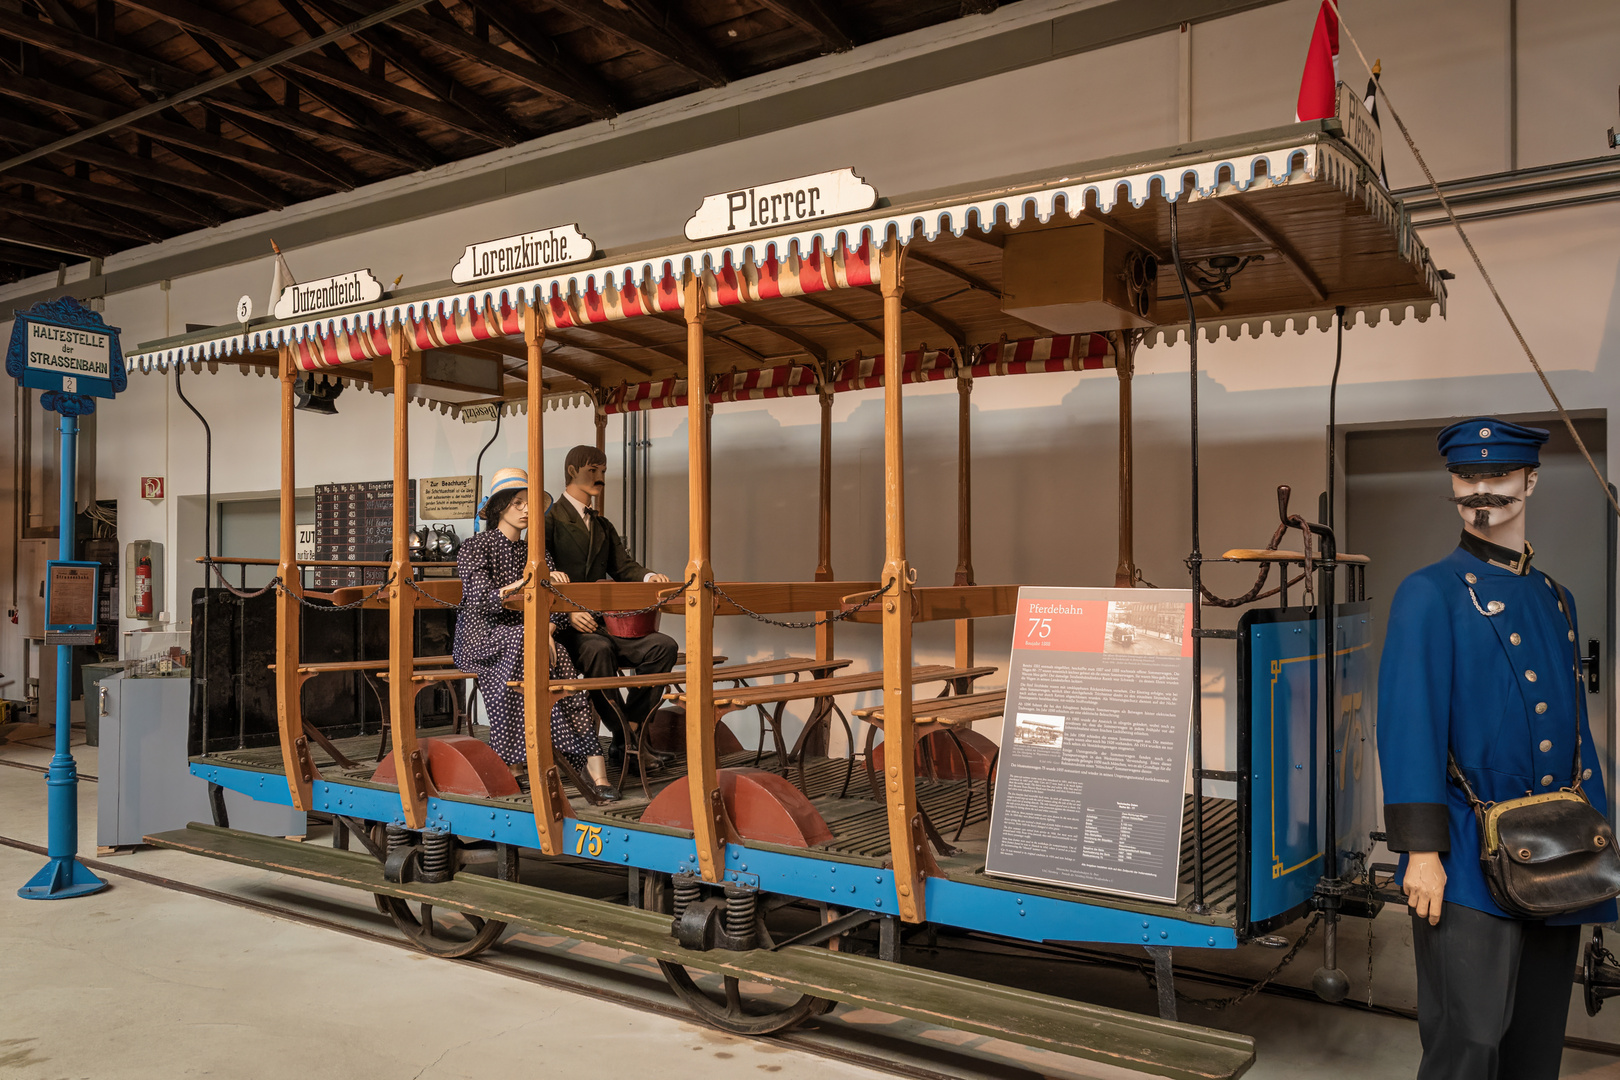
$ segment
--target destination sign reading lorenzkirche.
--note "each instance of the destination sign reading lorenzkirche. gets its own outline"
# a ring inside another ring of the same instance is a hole
[[[284,288],[274,308],[274,316],[280,320],[378,300],[382,295],[382,286],[368,268],[307,283],[294,284]]]
[[[451,280],[459,285],[489,278],[540,270],[590,259],[595,253],[595,244],[583,234],[576,223],[525,234],[469,245],[452,271]]]
[[[800,225],[818,219],[871,209],[877,202],[877,191],[854,174],[852,167],[780,182],[737,189],[708,196],[686,225],[685,234],[690,241],[761,229]]]

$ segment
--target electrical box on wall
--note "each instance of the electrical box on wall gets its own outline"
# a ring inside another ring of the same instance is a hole
[[[159,541],[139,540],[126,544],[122,593],[124,598],[124,618],[139,621],[157,621],[164,611],[163,546]]]

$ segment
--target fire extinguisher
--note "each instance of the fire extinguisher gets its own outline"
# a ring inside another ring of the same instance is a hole
[[[152,574],[151,558],[143,556],[138,563],[135,576],[135,608],[137,617],[149,618],[153,615]]]

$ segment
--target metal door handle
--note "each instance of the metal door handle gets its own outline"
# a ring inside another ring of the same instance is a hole
[[[99,716],[108,716],[108,691],[106,687],[98,684],[98,698]]]
[[[1591,696],[1601,693],[1600,669],[1601,657],[1601,649],[1600,642],[1596,639],[1588,639],[1587,656],[1582,658],[1581,663],[1585,675],[1587,691]]]

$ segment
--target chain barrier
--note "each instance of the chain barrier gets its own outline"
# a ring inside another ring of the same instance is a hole
[[[461,603],[449,603],[420,588],[412,577],[405,579],[407,586],[420,595],[442,608],[457,610],[461,607]],[[528,583],[529,578],[525,577],[518,585],[519,589]]]
[[[1176,997],[1180,1002],[1215,1011],[1219,1011],[1234,1007],[1259,993],[1268,985],[1294,960],[1313,935],[1321,920],[1321,913],[1315,912],[1304,931],[1286,955],[1257,982],[1238,994],[1228,997],[1197,998],[1176,990]],[[1157,978],[1149,968],[1145,966],[1139,969],[1149,982],[1150,987],[1157,989]]]
[[[343,605],[314,603],[306,599],[301,592],[295,593],[289,590],[283,578],[277,574],[264,588],[250,591],[238,589],[227,582],[218,563],[211,559],[204,561],[214,573],[225,590],[240,600],[256,599],[274,590],[293,597],[303,606],[311,610],[323,612],[337,612],[354,610],[373,600],[395,581],[393,574],[374,590],[356,601]]]
[[[249,591],[232,586],[226,579],[223,572],[218,563],[211,559],[205,559],[205,563],[214,574],[223,588],[239,600],[255,599],[271,591],[281,587],[283,579],[278,575],[273,577],[267,585],[261,589]]]
[[[696,580],[696,575],[692,575],[678,590],[656,600],[651,604],[635,610],[615,611],[608,613],[618,617],[626,617],[650,613],[660,609],[678,597],[685,594]],[[543,577],[539,580],[542,587],[567,604],[574,610],[590,614],[600,623],[605,618],[604,613],[581,605],[565,595],[552,584],[548,578]]]
[[[806,621],[788,621],[772,619],[745,607],[727,594],[717,583],[711,581],[705,584],[719,598],[731,604],[748,617],[765,624],[787,629],[811,629],[847,620],[874,603],[894,587],[895,582],[893,578],[880,589],[856,606],[824,617]]]

